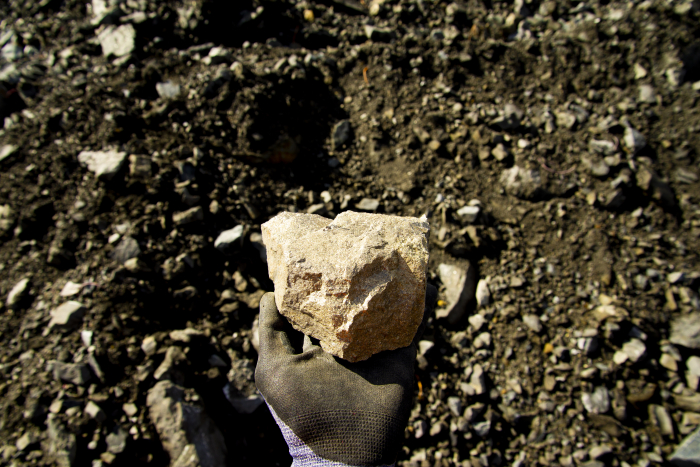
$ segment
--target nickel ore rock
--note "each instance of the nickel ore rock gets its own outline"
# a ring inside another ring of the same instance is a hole
[[[263,240],[267,250],[269,274],[274,283],[277,308],[296,329],[319,340],[325,351],[351,362],[364,360],[379,352],[404,347],[410,344],[422,320],[425,299],[429,225],[426,219],[359,213],[348,211],[337,216],[334,221],[317,215],[284,212],[262,225]]]

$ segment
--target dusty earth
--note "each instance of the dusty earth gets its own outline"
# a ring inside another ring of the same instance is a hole
[[[169,465],[188,447],[209,443],[210,454],[189,465],[290,465],[286,447],[266,407],[256,397],[253,375],[256,355],[253,327],[261,295],[273,289],[261,251],[260,225],[280,211],[314,212],[331,217],[347,209],[430,218],[430,282],[440,288],[439,309],[453,292],[441,282],[439,264],[470,268],[479,296],[451,320],[431,318],[419,352],[414,407],[398,466],[641,466],[669,464],[678,445],[700,425],[700,311],[698,253],[700,230],[700,16],[698,2],[659,0],[615,2],[368,0],[285,1],[9,0],[0,4],[0,369],[0,453],[5,465]],[[216,242],[222,232],[236,228],[228,240]],[[114,163],[96,167],[106,152]]]

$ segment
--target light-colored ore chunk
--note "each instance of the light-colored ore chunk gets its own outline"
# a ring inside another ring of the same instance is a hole
[[[364,360],[379,352],[404,347],[410,344],[422,320],[425,299],[429,225],[426,219],[348,212],[339,215],[333,221],[317,215],[284,212],[262,225],[263,240],[267,250],[269,274],[274,283],[276,303],[280,311],[296,329],[319,340],[325,351],[351,362]]]

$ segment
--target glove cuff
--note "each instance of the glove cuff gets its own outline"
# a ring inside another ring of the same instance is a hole
[[[361,466],[355,466],[325,459],[316,454],[294,433],[292,429],[283,422],[277,415],[273,408],[266,402],[267,406],[280,429],[289,449],[289,452],[293,460],[291,467],[363,467]],[[395,464],[376,466],[377,467],[395,467]]]

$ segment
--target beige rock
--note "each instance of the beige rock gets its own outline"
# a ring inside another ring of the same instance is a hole
[[[267,250],[269,274],[274,283],[276,303],[280,311],[296,329],[319,340],[325,351],[352,362],[364,360],[378,352],[400,348],[410,344],[422,319],[425,299],[429,225],[425,219],[374,214],[362,214],[349,211],[339,215],[332,221],[317,215],[284,212],[262,225],[263,240]]]

